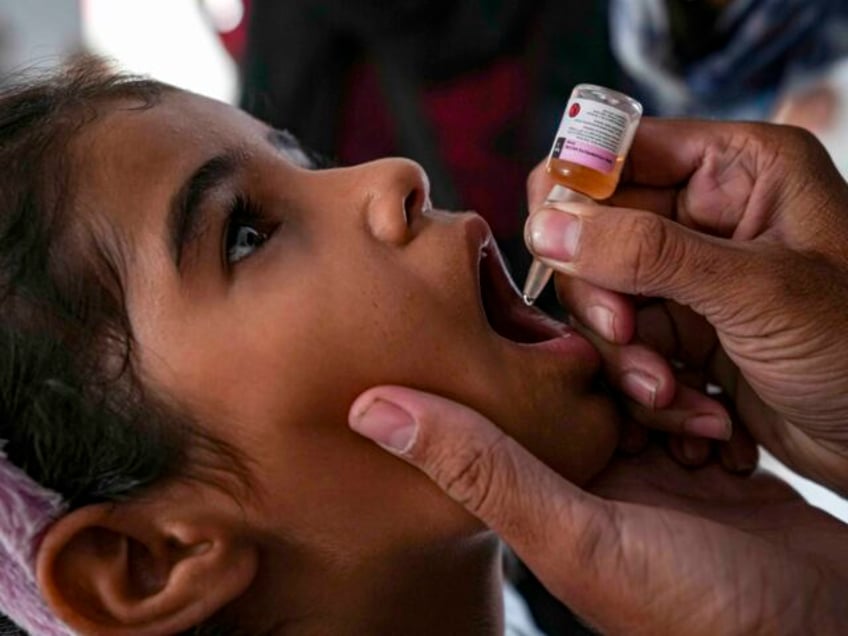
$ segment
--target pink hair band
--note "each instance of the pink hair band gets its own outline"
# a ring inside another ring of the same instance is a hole
[[[59,494],[42,487],[9,460],[3,450],[4,442],[0,439],[0,611],[32,636],[72,636],[73,632],[49,610],[39,590],[35,575],[35,563],[38,548],[48,526],[65,512],[66,507]]]

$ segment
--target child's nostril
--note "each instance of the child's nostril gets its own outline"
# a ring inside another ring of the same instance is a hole
[[[407,227],[411,226],[417,217],[422,214],[427,204],[424,191],[418,188],[414,188],[408,193],[404,199],[403,205],[404,219]]]
[[[403,207],[404,221],[407,227],[411,224],[414,211],[415,196],[415,192],[411,191],[405,198],[403,203]]]

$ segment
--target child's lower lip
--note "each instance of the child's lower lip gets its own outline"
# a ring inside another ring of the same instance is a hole
[[[585,338],[574,329],[566,325],[562,325],[562,331],[558,336],[535,343],[513,343],[517,346],[525,349],[547,353],[561,357],[566,357],[577,360],[593,368],[597,367],[600,363],[600,355],[595,347]]]

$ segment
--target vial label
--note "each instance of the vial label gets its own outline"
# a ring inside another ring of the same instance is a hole
[[[603,173],[609,173],[614,169],[629,122],[628,115],[616,108],[599,102],[574,98],[569,101],[562,118],[551,153],[551,158],[572,162]]]

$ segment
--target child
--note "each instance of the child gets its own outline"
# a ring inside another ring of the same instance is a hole
[[[316,170],[293,139],[226,105],[150,81],[107,74],[84,62],[63,74],[6,92],[0,103],[0,245],[3,291],[0,321],[2,420],[0,424],[0,610],[33,634],[300,634],[494,634],[502,631],[498,540],[415,471],[348,430],[347,411],[356,396],[370,386],[392,382],[440,393],[475,407],[570,479],[583,483],[607,463],[616,441],[616,413],[597,383],[599,356],[586,339],[524,307],[510,286],[487,226],[477,215],[431,209],[426,176],[416,164],[398,158],[351,167]]]

